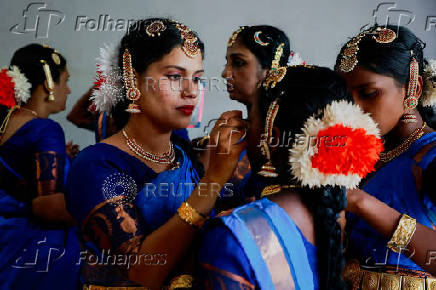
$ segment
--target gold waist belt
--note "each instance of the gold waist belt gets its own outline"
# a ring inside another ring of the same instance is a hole
[[[149,290],[149,288],[145,287],[138,287],[132,286],[122,287],[111,287],[92,285],[83,285],[83,290]]]
[[[353,260],[346,263],[343,274],[344,280],[351,286],[353,290],[436,290],[436,278],[430,277],[418,277],[410,275],[396,274],[370,271],[360,268],[358,260]]]

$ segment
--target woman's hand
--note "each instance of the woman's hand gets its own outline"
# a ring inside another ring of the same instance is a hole
[[[72,158],[75,158],[80,151],[79,146],[80,145],[74,144],[73,143],[71,139],[66,145],[66,154]]]
[[[206,175],[211,179],[223,185],[232,175],[237,165],[240,155],[247,145],[245,139],[246,129],[246,125],[242,117],[242,112],[236,110],[226,112],[221,115],[210,134],[210,138],[208,146],[209,154],[208,170],[207,170]]]
[[[345,210],[352,213],[357,215],[358,212],[360,207],[364,206],[363,202],[364,203],[367,193],[359,189],[348,189],[347,192],[347,205]]]

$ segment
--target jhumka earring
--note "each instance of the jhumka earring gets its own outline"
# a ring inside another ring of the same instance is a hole
[[[124,84],[126,88],[126,96],[131,102],[125,112],[134,113],[141,113],[140,106],[134,103],[139,99],[141,94],[139,90],[135,84],[135,79],[131,62],[131,56],[127,48],[126,48],[123,54],[123,74]]]
[[[46,61],[44,60],[40,60],[40,62],[43,66],[43,68],[46,78],[49,91],[48,101],[53,101],[55,100],[54,95],[54,83],[50,69],[50,68]]]
[[[410,63],[410,71],[408,87],[407,93],[406,97],[404,101],[404,108],[406,111],[410,111],[416,108],[418,104],[417,90],[419,73],[419,65],[417,61],[413,55],[413,50],[411,53],[412,59]],[[406,113],[401,117],[401,122],[406,123],[416,123],[417,119],[415,115],[410,113]]]
[[[269,145],[271,142],[272,136],[272,132],[273,124],[278,112],[279,108],[278,99],[275,99],[271,104],[268,110],[265,125],[265,132],[264,137],[265,135],[266,140],[261,140],[261,150],[262,154],[266,157],[267,161],[261,168],[258,174],[265,177],[273,178],[278,176],[276,169],[273,165],[271,161],[271,157],[270,152]]]

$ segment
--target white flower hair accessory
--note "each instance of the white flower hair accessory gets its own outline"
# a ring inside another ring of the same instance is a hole
[[[289,159],[292,175],[304,186],[312,187],[333,186],[343,186],[350,189],[356,188],[363,177],[375,170],[374,166],[379,159],[379,154],[384,150],[378,127],[369,115],[364,113],[358,106],[346,101],[334,101],[317,114],[309,118],[302,129],[303,133],[297,136],[293,145],[289,151],[290,155]]]
[[[96,88],[92,91],[91,99],[94,103],[97,111],[110,113],[117,103],[123,99],[123,92],[124,88],[121,71],[118,66],[119,48],[116,44],[104,44],[104,46],[100,48],[100,55],[97,59],[97,75]]]
[[[291,51],[288,59],[287,66],[305,65],[306,63],[301,57],[299,53],[297,52]]]
[[[434,59],[430,59],[424,69],[424,77],[426,82],[427,82],[425,91],[423,93],[421,97],[421,102],[423,106],[436,106],[436,60]]]
[[[21,72],[17,66],[13,65],[8,68],[7,67],[1,68],[1,72],[6,75],[10,78],[10,83],[6,82],[8,87],[13,88],[13,94],[8,98],[15,99],[15,103],[18,105],[21,105],[27,102],[31,95],[30,94],[31,85],[24,74]],[[7,96],[3,96],[4,99]]]

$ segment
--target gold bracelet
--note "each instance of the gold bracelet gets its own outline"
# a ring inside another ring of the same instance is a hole
[[[180,218],[189,224],[196,227],[201,228],[206,219],[199,214],[198,211],[186,202],[183,202],[181,206],[178,208],[177,212]]]
[[[173,290],[179,288],[192,288],[193,286],[193,277],[190,275],[180,275],[175,277],[171,280],[168,290]]]
[[[399,253],[407,247],[411,240],[416,230],[416,220],[405,214],[403,214],[393,235],[390,241],[388,242],[387,247],[393,251]]]

